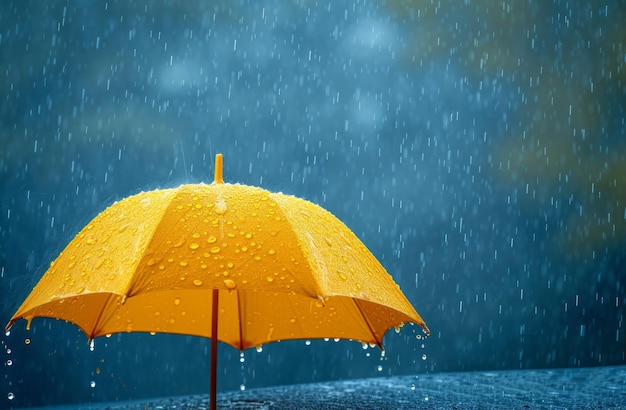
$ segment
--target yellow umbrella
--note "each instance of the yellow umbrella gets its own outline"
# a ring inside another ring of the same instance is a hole
[[[189,184],[174,188],[139,193],[115,203],[94,218],[62,251],[8,323],[7,329],[19,318],[27,319],[27,329],[34,317],[52,317],[75,323],[90,338],[121,332],[163,332],[203,336],[212,338],[211,365],[211,405],[215,406],[216,356],[218,339],[240,350],[278,340],[321,338],[345,338],[382,346],[383,336],[388,329],[410,322],[416,323],[428,333],[428,328],[391,277],[357,237],[331,213],[303,199],[250,186],[224,183],[222,176],[222,155],[216,155],[215,179],[212,184]]]

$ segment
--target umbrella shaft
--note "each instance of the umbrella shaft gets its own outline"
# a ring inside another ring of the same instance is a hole
[[[218,317],[219,295],[219,290],[214,289],[212,293],[212,324],[211,335],[210,380],[211,385],[210,392],[210,409],[216,409],[216,391],[217,355],[218,333]]]

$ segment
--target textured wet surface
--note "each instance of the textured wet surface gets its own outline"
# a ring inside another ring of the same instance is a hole
[[[356,380],[276,387],[218,394],[218,407],[229,409],[417,409],[421,408],[438,409],[465,409],[470,408],[493,409],[507,408],[514,409],[589,409],[626,408],[626,366],[571,369],[451,373]],[[191,396],[141,400],[132,402],[104,403],[70,407],[86,409],[186,409],[205,408],[208,402],[208,395]]]

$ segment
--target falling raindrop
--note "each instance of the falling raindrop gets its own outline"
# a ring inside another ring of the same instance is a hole
[[[240,390],[243,391],[246,389],[245,384],[240,384]]]
[[[92,339],[89,344],[89,350],[94,352],[95,348],[94,340]]]
[[[91,380],[93,381],[90,381],[90,387],[93,388],[97,385],[96,384],[95,381]]]
[[[14,400],[15,396],[14,393],[10,392],[7,395],[8,400],[12,400],[10,401]]]
[[[378,365],[377,367],[377,371],[380,372],[382,372],[383,368],[383,367],[382,365]]]
[[[31,341],[29,338],[26,338],[24,342],[26,345],[30,345]]]

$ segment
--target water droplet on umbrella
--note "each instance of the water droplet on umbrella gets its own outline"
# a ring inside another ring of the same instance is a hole
[[[208,243],[215,243],[217,239],[215,236],[210,236],[207,240]]]
[[[271,255],[273,255],[277,252],[273,249],[271,249],[267,252]]]
[[[181,267],[185,267],[188,266],[188,262],[186,261],[180,261],[179,264]]]
[[[198,279],[194,279],[196,280],[193,280],[193,284],[196,286],[202,286],[203,283],[202,280]]]
[[[274,278],[269,276],[266,278],[267,282],[271,283],[274,282]]]
[[[227,289],[231,290],[236,288],[236,284],[233,280],[229,279],[225,279],[227,280],[224,280],[224,285],[225,285]]]
[[[182,246],[185,242],[185,240],[181,238],[179,241],[172,245],[172,247],[177,248]]]
[[[215,211],[218,215],[222,215],[228,210],[226,202],[221,198],[219,198],[217,202],[215,204]]]
[[[189,245],[189,248],[193,250],[198,249],[200,245],[199,244],[194,242]]]
[[[181,300],[179,299],[181,298],[176,297],[174,300],[174,304],[176,305],[180,305]]]
[[[211,248],[210,252],[214,254],[219,253],[221,250],[221,248],[217,246],[216,246],[212,248]]]
[[[192,237],[196,239],[200,238],[200,234],[196,232],[197,233],[193,233],[192,236]]]
[[[337,271],[337,274],[338,272],[340,278],[344,280],[347,280],[347,278],[346,274],[340,271]]]

